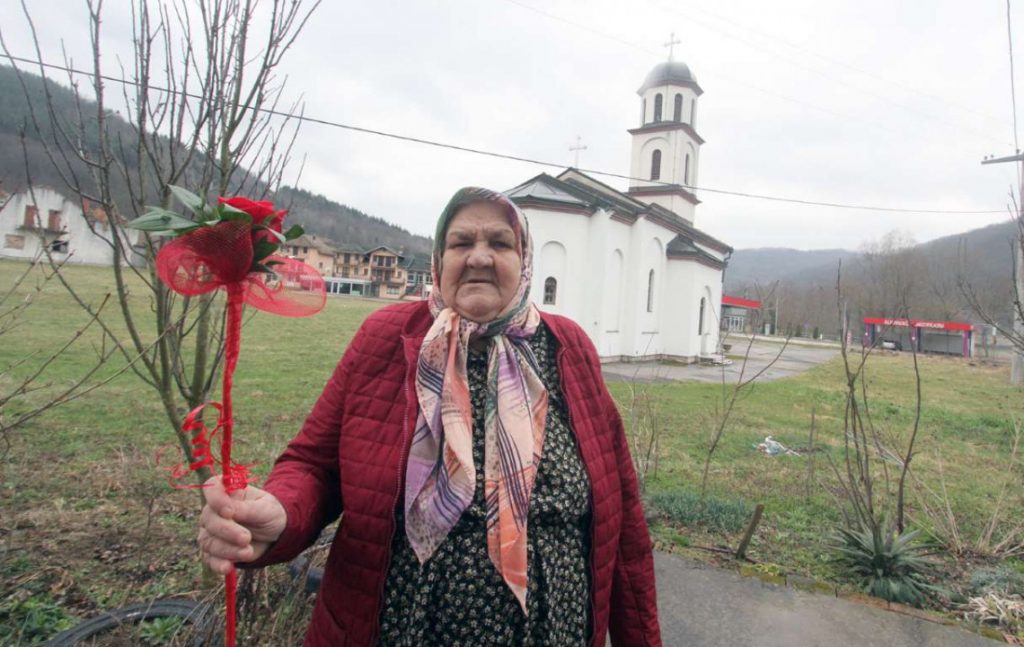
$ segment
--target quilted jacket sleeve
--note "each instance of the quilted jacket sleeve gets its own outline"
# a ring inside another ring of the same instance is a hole
[[[652,544],[639,493],[637,480],[620,415],[602,380],[600,384],[608,421],[612,428],[615,457],[621,483],[622,501],[622,523],[616,564],[613,575],[609,628],[613,645],[658,647],[662,645],[658,618]]]
[[[353,366],[357,364],[367,335],[365,323],[353,339],[300,431],[277,460],[263,488],[279,499],[287,513],[287,526],[278,541],[257,561],[250,566],[258,566],[290,560],[311,544],[324,526],[335,520],[341,511],[338,445],[348,379]]]

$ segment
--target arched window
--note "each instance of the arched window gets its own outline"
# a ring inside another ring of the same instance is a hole
[[[650,180],[656,180],[660,179],[661,151],[659,150],[654,150],[652,154],[651,163],[651,169]]]
[[[691,99],[690,125],[695,128],[695,124],[696,108],[695,99]]]
[[[690,156],[688,152],[685,157],[684,166],[684,183],[686,186],[690,186]]]
[[[543,304],[548,305],[552,305],[556,304],[557,292],[557,280],[553,277],[546,277],[544,284],[544,289]]]
[[[659,93],[655,95],[654,113],[653,122],[660,122],[662,119],[662,108],[663,100],[662,95]]]
[[[654,308],[654,299],[655,277],[655,273],[652,268],[649,272],[648,280],[647,303],[646,308],[648,312],[653,312]]]
[[[646,124],[647,120],[646,119],[646,98],[645,98],[643,99],[642,100],[642,104],[641,125],[642,125]]]
[[[705,311],[706,305],[706,300],[703,296],[700,301],[699,310],[698,330],[698,334],[700,335],[704,334]]]
[[[674,98],[674,107],[673,120],[677,122],[682,121],[682,114],[683,98],[681,94],[677,93]]]

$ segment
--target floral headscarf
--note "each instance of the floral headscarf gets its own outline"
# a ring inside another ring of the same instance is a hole
[[[417,367],[416,388],[419,409],[406,472],[405,524],[409,542],[421,563],[428,561],[473,500],[477,476],[472,454],[473,416],[466,373],[469,341],[485,337],[492,339],[488,353],[484,427],[485,440],[484,469],[488,551],[491,560],[526,612],[527,572],[527,528],[529,503],[543,449],[549,395],[539,376],[537,361],[527,343],[541,322],[539,313],[528,297],[532,270],[532,245],[525,217],[507,197],[489,190],[471,187],[458,190],[441,215],[436,231],[433,255],[433,290],[428,304],[435,319],[421,346]],[[517,292],[494,321],[479,323],[465,319],[443,300],[440,290],[445,233],[460,208],[481,201],[497,203],[505,212],[515,235],[522,266]]]

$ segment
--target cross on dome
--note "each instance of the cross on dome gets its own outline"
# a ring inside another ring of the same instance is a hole
[[[673,60],[673,55],[674,45],[681,44],[681,41],[676,38],[674,32],[671,32],[669,41],[664,44],[664,46],[669,48],[668,62]]]

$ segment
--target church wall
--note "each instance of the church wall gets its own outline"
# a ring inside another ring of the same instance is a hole
[[[667,327],[666,354],[691,360],[717,351],[719,334],[721,293],[721,275],[718,271],[690,260],[668,260],[668,271],[672,286],[672,293],[669,299],[671,308],[666,313],[667,320],[672,323]],[[703,336],[700,332],[700,299],[705,298],[705,306]]]
[[[589,237],[590,219],[587,215],[531,209],[526,209],[534,244],[534,273],[531,284],[531,297],[540,309],[569,317],[581,325],[593,337],[593,325],[587,326],[589,308],[587,304],[587,275],[578,270],[591,267]],[[557,280],[556,304],[544,304],[544,282],[549,275]]]
[[[629,297],[635,289],[635,271],[632,266],[636,255],[632,248],[632,226],[607,218],[601,255],[594,259],[603,277],[598,288],[596,302],[601,304],[599,340],[595,341],[601,357],[632,356],[632,335],[636,327],[636,312]]]

